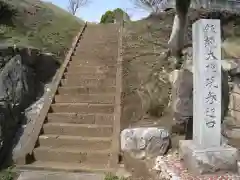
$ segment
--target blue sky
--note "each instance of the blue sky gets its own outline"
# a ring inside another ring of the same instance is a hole
[[[77,15],[78,16],[84,20],[86,21],[95,22],[99,22],[100,19],[102,15],[103,14],[108,10],[112,10],[116,8],[121,8],[129,14],[132,20],[137,20],[147,16],[148,14],[149,13],[143,10],[138,10],[131,2],[131,0],[90,0],[91,2],[86,7],[82,7],[79,11]],[[46,1],[51,2],[63,8],[67,9],[68,4],[68,0],[43,0]]]

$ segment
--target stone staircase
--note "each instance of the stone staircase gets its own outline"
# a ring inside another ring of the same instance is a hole
[[[113,138],[114,130],[113,126],[115,106],[117,61],[118,55],[118,34],[119,26],[113,24],[109,25],[88,25],[79,44],[66,69],[44,124],[37,143],[33,152],[33,161],[23,166],[22,169],[52,170],[69,171],[111,171],[112,150],[114,147],[114,142]]]

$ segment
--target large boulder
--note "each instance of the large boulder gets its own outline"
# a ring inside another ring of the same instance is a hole
[[[28,67],[23,64],[21,56],[17,55],[10,60],[4,67],[0,73],[0,161],[5,154],[11,143],[19,124],[24,117],[22,113],[26,107],[30,105],[30,104],[36,96],[36,91],[34,88],[36,83],[34,80],[34,73],[32,69]]]
[[[38,100],[42,96],[44,92],[44,87],[46,83],[50,81],[60,64],[54,58],[51,54],[41,54],[40,50],[24,47],[19,48],[13,47],[7,48],[5,49],[0,47],[0,68],[3,67],[0,70],[0,162],[3,162],[4,158],[7,153],[11,152],[12,145],[17,144],[19,140],[20,133],[18,133],[21,128],[23,124],[26,124],[38,115],[36,110],[34,115],[29,114],[29,107],[33,107],[34,102]],[[42,102],[40,102],[41,105],[37,106],[38,109],[42,107]],[[46,72],[46,68],[48,69]]]
[[[171,143],[170,136],[168,131],[162,128],[151,127],[147,127],[145,128],[132,128],[126,129],[121,132],[121,148],[122,152],[130,154],[133,158],[138,159],[143,159],[155,157],[157,156],[166,154],[170,147]]]

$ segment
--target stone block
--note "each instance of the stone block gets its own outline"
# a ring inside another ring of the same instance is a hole
[[[240,111],[233,110],[229,109],[229,116],[230,114],[232,121],[231,119],[232,125],[235,125],[240,126]]]
[[[222,68],[226,71],[228,71],[230,75],[235,76],[233,75],[238,75],[240,72],[240,63],[239,59],[225,59],[227,60],[222,60]]]
[[[168,150],[170,145],[170,141],[169,132],[166,130],[162,128],[151,127],[148,127],[144,128],[132,128],[126,129],[121,132],[121,149],[124,153],[126,152],[130,154],[133,158],[140,159],[155,157],[159,155],[164,155]]]
[[[225,130],[225,133],[228,138],[235,139],[240,139],[240,128],[231,128],[233,129],[229,129]]]
[[[237,111],[240,111],[240,94],[235,93],[231,93],[230,96],[229,109]]]
[[[232,93],[235,93],[240,94],[240,78],[236,77],[234,77],[233,80],[233,84]]]
[[[175,70],[169,74],[169,81],[171,82],[172,86],[172,107],[174,114],[174,120],[178,122],[185,121],[190,117],[192,117],[193,113],[193,91],[192,93],[193,85],[193,77],[192,72],[189,71],[185,69],[181,70]]]
[[[197,175],[208,174],[219,174],[229,172],[236,173],[238,170],[237,161],[238,155],[238,151],[237,149],[227,145],[223,145],[220,147],[216,147],[201,149],[195,146],[193,142],[194,141],[180,141],[179,148],[180,146],[180,157],[184,160],[184,164],[188,170],[192,173]]]

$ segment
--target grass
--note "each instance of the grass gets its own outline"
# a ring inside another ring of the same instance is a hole
[[[11,17],[9,14],[3,14],[1,18],[5,18],[3,22],[13,22],[11,23],[3,23],[0,20],[0,43],[3,44],[11,45],[15,44],[19,46],[28,46],[33,47],[49,52],[56,54],[59,57],[63,57],[67,51],[72,42],[72,40],[77,34],[83,25],[83,21],[51,3],[43,2],[39,0],[7,0],[0,0],[0,7],[2,3],[3,4],[7,5],[8,10],[13,13]]]
[[[119,177],[114,175],[110,173],[106,174],[106,175],[104,180],[128,180],[128,179],[123,177],[119,178]]]
[[[17,178],[17,173],[12,170],[12,168],[10,168],[0,171],[0,180],[15,180],[16,176]]]

